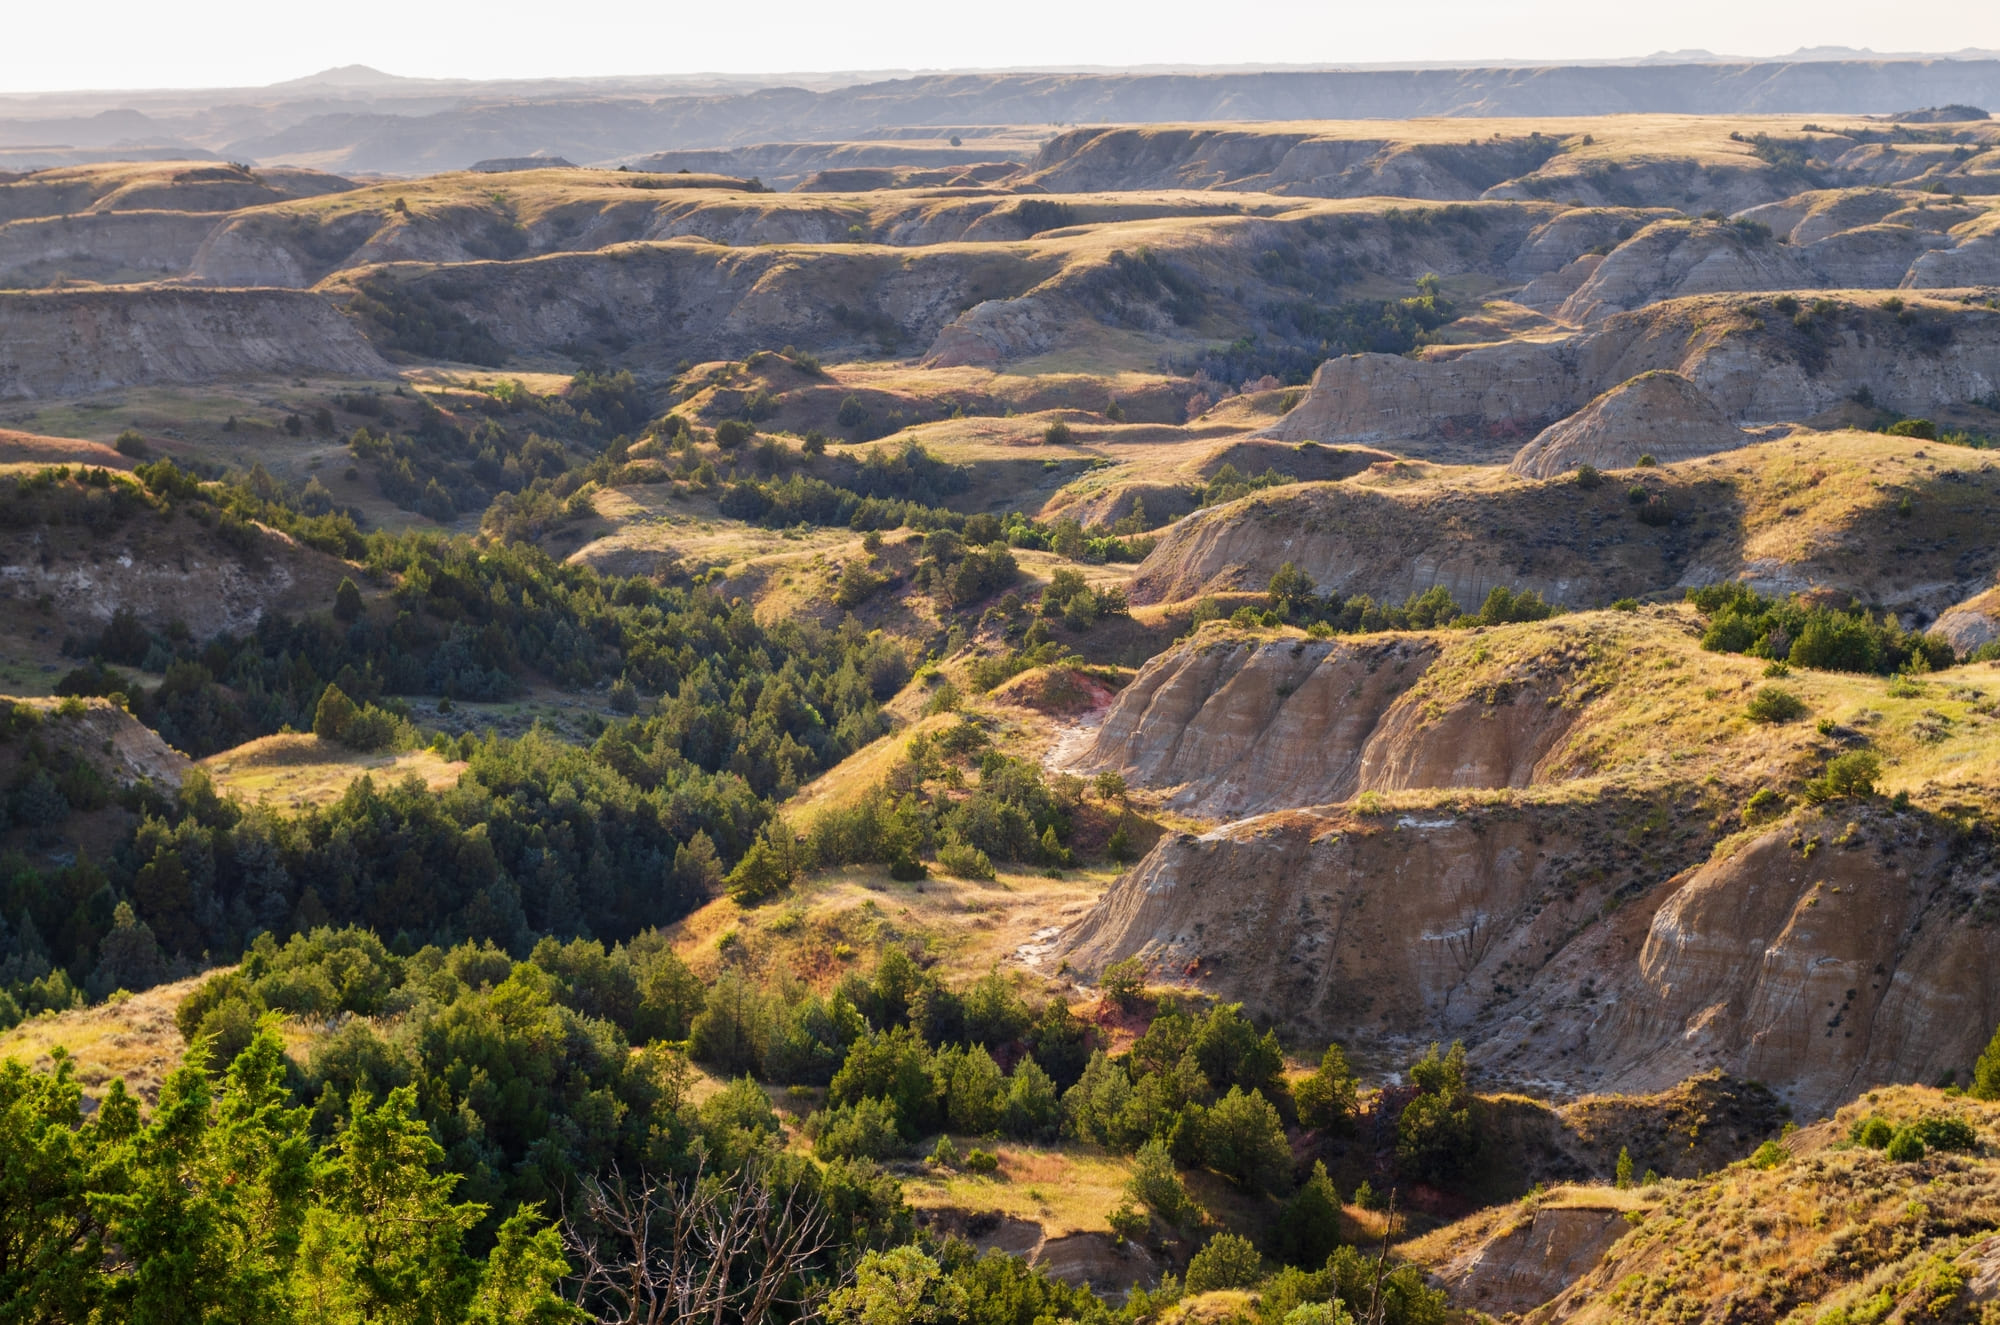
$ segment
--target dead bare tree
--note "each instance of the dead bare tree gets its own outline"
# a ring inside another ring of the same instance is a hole
[[[615,1168],[607,1178],[584,1183],[579,1210],[564,1219],[565,1246],[579,1267],[576,1304],[607,1325],[763,1325],[779,1312],[795,1323],[814,1320],[835,1284],[820,1263],[832,1240],[826,1209],[812,1192],[796,1184],[778,1190],[761,1174],[747,1170],[731,1180],[699,1172],[682,1182],[645,1175],[629,1182]]]
[[[1374,1265],[1370,1305],[1364,1319],[1364,1325],[1384,1325],[1388,1305],[1383,1293],[1383,1287],[1388,1271],[1388,1259],[1391,1240],[1396,1228],[1396,1191],[1391,1188],[1383,1231],[1381,1249]]]

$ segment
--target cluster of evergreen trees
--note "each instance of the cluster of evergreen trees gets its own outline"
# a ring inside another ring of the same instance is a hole
[[[1701,644],[1710,651],[1742,653],[1805,668],[1886,675],[1906,670],[1927,671],[1950,667],[1956,659],[1950,645],[1942,636],[1906,631],[1892,618],[1880,617],[1860,608],[1841,610],[1802,602],[1797,596],[1775,599],[1760,594],[1741,582],[1731,581],[1689,590],[1686,598],[1709,619]]]
[[[478,1202],[456,1200],[456,1177],[435,1171],[442,1156],[407,1087],[389,1092],[379,1103],[358,1096],[339,1135],[321,1144],[309,1134],[287,1088],[282,1042],[274,1025],[262,1028],[218,1085],[197,1060],[170,1074],[148,1114],[118,1080],[87,1118],[72,1064],[59,1054],[51,1071],[31,1071],[12,1059],[0,1063],[0,1293],[10,1317],[26,1321],[445,1322],[552,1324],[581,1318],[557,1292],[566,1267],[559,1232],[525,1206],[485,1238],[492,1250],[476,1256],[468,1236],[491,1212]]]
[[[1270,1253],[1297,1266],[1266,1280],[1263,1254],[1233,1233],[1214,1236],[1181,1282],[1133,1294],[1121,1308],[1050,1280],[1018,1259],[920,1235],[893,1177],[875,1163],[930,1132],[1045,1137],[1118,1127],[1121,1145],[1149,1129],[1133,1188],[1160,1219],[1199,1231],[1170,1153],[1202,1130],[1206,1164],[1264,1145],[1271,1191],[1291,1187],[1281,1128],[1256,1143],[1230,1118],[1236,1100],[1278,1098],[1307,1125],[1339,1127],[1353,1109],[1353,1082],[1336,1048],[1319,1071],[1287,1091],[1274,1043],[1228,1006],[1197,1014],[1170,1005],[1128,1054],[1109,1059],[1060,999],[1032,1008],[997,974],[954,992],[897,946],[823,996],[753,984],[737,970],[704,985],[655,931],[622,945],[544,940],[520,963],[488,943],[429,946],[401,958],[363,929],[258,939],[239,966],[203,982],[176,1013],[193,1047],[148,1111],[116,1080],[92,1111],[65,1056],[45,1070],[0,1063],[0,1300],[28,1307],[24,1320],[562,1322],[609,1310],[604,1278],[585,1275],[577,1256],[602,1250],[599,1196],[639,1176],[681,1192],[772,1189],[823,1225],[827,1236],[784,1270],[795,1280],[779,1303],[824,1301],[828,1318],[851,1325],[1022,1325],[1053,1313],[1098,1325],[1151,1319],[1189,1290],[1265,1285],[1259,1325],[1283,1325],[1302,1304],[1340,1302],[1357,1317],[1374,1303],[1392,1325],[1433,1325],[1443,1300],[1408,1269],[1384,1270],[1338,1242],[1337,1197],[1318,1166],[1290,1201]],[[816,1157],[787,1151],[768,1095],[746,1076],[697,1105],[688,1055],[715,1071],[826,1088],[827,1108],[806,1120]],[[309,1055],[287,1058],[279,1017],[323,1028]],[[1114,1072],[1138,1082],[1114,1108]],[[1183,1094],[1178,1110],[1133,1104]],[[781,1304],[758,1325],[793,1318]]]

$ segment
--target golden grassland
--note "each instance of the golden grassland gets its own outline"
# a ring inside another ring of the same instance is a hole
[[[1106,1233],[1109,1215],[1127,1201],[1124,1190],[1133,1166],[1130,1157],[1075,1144],[994,1143],[977,1137],[953,1138],[961,1155],[976,1147],[986,1146],[999,1160],[998,1170],[988,1175],[928,1166],[903,1180],[904,1196],[917,1211],[946,1209],[976,1214],[989,1213],[1038,1224],[1046,1236],[1053,1238],[1075,1233]]]
[[[174,1008],[206,975],[173,982],[88,1008],[36,1016],[0,1034],[0,1059],[16,1058],[32,1068],[47,1069],[57,1048],[67,1051],[88,1096],[99,1098],[114,1078],[124,1079],[127,1087],[151,1101],[167,1073],[179,1064],[186,1046],[174,1022]]]
[[[880,949],[894,942],[921,946],[948,983],[965,983],[1001,966],[1032,984],[1049,977],[1005,964],[1050,929],[1081,917],[1116,877],[1119,867],[1094,865],[1063,871],[1060,879],[1038,872],[1003,870],[991,881],[962,880],[941,875],[911,883],[891,881],[884,867],[856,866],[828,869],[800,882],[786,896],[749,908],[726,896],[713,900],[669,928],[676,949],[696,972],[710,978],[725,967],[737,967],[770,979],[797,980],[816,988],[828,988],[849,970],[867,971]]]
[[[1869,1092],[1828,1120],[1789,1137],[1779,1163],[1763,1169],[1746,1160],[1705,1179],[1662,1183],[1652,1209],[1636,1212],[1635,1227],[1561,1300],[1561,1316],[1581,1322],[1713,1319],[1732,1302],[1758,1301],[1767,1319],[1826,1320],[1837,1310],[1865,1320],[1987,1319],[1966,1293],[1968,1282],[1991,1255],[1990,1234],[2000,1222],[2000,1164],[1993,1156],[2000,1130],[2000,1106],[1905,1085]],[[1871,1114],[1900,1125],[1925,1115],[1953,1116],[1973,1126],[1982,1147],[1973,1154],[1930,1153],[1912,1163],[1846,1141],[1853,1123]]]
[[[1538,766],[1536,786],[1519,789],[1452,789],[1446,794],[1469,803],[1595,798],[1612,789],[1649,785],[1793,789],[1833,756],[1862,742],[1883,761],[1878,787],[1885,795],[1907,790],[1920,804],[1967,786],[1989,786],[2000,763],[2000,663],[1970,664],[1913,679],[1800,669],[1772,678],[1764,660],[1701,649],[1702,617],[1686,603],[1565,614],[1539,623],[1412,633],[1441,645],[1443,650],[1408,693],[1429,722],[1467,704],[1542,704],[1569,712],[1567,731]],[[1783,724],[1756,722],[1745,712],[1750,698],[1766,684],[1789,690],[1806,703],[1806,716]],[[1224,621],[1203,626],[1204,638],[1305,638],[1297,629],[1240,628]],[[1370,793],[1383,809],[1436,804],[1441,792],[1434,789]]]
[[[883,784],[891,768],[901,761],[909,741],[920,734],[936,733],[960,721],[955,713],[939,713],[920,717],[909,725],[876,739],[799,789],[779,810],[800,831],[809,829],[814,819],[829,809],[847,808],[859,802],[873,789]]]
[[[1494,136],[1523,138],[1533,133],[1566,141],[1566,154],[1585,160],[1632,161],[1650,156],[1695,157],[1706,163],[1753,162],[1753,144],[1731,140],[1730,133],[1798,136],[1804,132],[1801,117],[1789,114],[1747,115],[1702,115],[1667,113],[1637,113],[1588,116],[1515,117],[1418,117],[1387,122],[1376,120],[1310,120],[1258,122],[1257,131],[1273,133],[1309,132],[1316,139],[1332,141],[1384,141],[1396,144],[1467,143]],[[1217,132],[1216,124],[1158,124],[1143,126],[1146,133]],[[1825,129],[1835,131],[1864,124],[1860,116],[1818,116]],[[1981,125],[1976,132],[1987,142],[2000,139],[1990,126]]]
[[[398,752],[358,752],[310,734],[283,734],[254,740],[202,760],[199,765],[209,772],[218,791],[252,804],[272,804],[295,808],[337,801],[355,779],[365,774],[386,785],[414,776],[433,792],[455,785],[466,764],[446,759],[427,749]]]

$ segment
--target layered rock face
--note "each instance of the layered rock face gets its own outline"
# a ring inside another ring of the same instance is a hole
[[[2000,587],[1988,589],[1940,614],[1932,629],[1946,638],[1961,657],[2000,639]]]
[[[201,243],[218,225],[217,217],[197,212],[97,212],[66,217],[21,219],[0,225],[0,283],[34,283],[34,276],[62,274],[85,279],[134,273],[150,276],[179,276],[188,270]]]
[[[1803,814],[1704,864],[1705,842],[1638,850],[1636,826],[1665,803],[1650,797],[1605,797],[1585,804],[1526,801],[1495,809],[1448,803],[1369,817],[1338,809],[1268,813],[1205,834],[1169,836],[1059,940],[1058,955],[1086,973],[1135,954],[1164,977],[1187,979],[1301,1035],[1393,1050],[1431,1038],[1464,1037],[1484,1071],[1561,1090],[1654,1090],[1710,1067],[1770,1083],[1804,1107],[1825,1108],[1875,1084],[1966,1072],[2000,1018],[2000,987],[1987,977],[2000,956],[2000,887],[1990,850],[1926,816],[1871,809]]]
[[[355,327],[326,301],[306,292],[269,290],[221,291],[146,289],[108,294],[93,292],[0,293],[0,399],[76,395],[123,386],[198,382],[259,374],[386,375],[390,369]]]
[[[2000,390],[2000,314],[1954,301],[1907,306],[1901,313],[1850,296],[1815,304],[1809,296],[1787,306],[1681,298],[1610,318],[1601,329],[1555,344],[1511,343],[1432,353],[1423,359],[1366,354],[1330,359],[1317,370],[1305,401],[1258,435],[1289,441],[1396,443],[1412,453],[1488,463],[1607,390],[1643,373],[1668,370],[1692,382],[1733,423],[1748,424],[1809,418],[1843,402],[1862,382],[1885,408],[1919,416]]]
[[[1507,967],[1537,970],[1614,889],[1601,881],[1579,890],[1564,882],[1588,856],[1591,816],[1467,814],[1443,809],[1371,820],[1335,810],[1278,812],[1203,833],[1170,836],[1059,939],[1061,957],[1088,974],[1132,954],[1166,977],[1197,977],[1202,987],[1301,1034],[1387,1042],[1467,1031]]]
[[[669,173],[685,170],[757,178],[774,189],[798,189],[829,173],[837,176],[869,171],[884,175],[937,171],[940,185],[972,172],[976,181],[987,181],[1018,172],[1021,161],[998,161],[995,148],[976,139],[963,146],[885,142],[766,142],[751,146],[667,151],[640,158],[632,163],[634,170]],[[813,191],[843,191],[860,188],[903,187],[877,179],[834,181],[820,179]]]
[[[1437,643],[1417,636],[1364,642],[1220,640],[1159,655],[1122,693],[1080,758],[1091,767],[1115,767],[1137,785],[1170,790],[1169,804],[1209,818],[1226,818],[1289,806],[1335,803],[1362,791],[1438,787],[1522,787],[1535,780],[1538,767],[1567,729],[1574,714],[1526,692],[1512,694],[1505,714],[1482,702],[1437,706],[1410,692],[1437,656]]]
[[[1495,1237],[1482,1241],[1462,1256],[1438,1268],[1437,1276],[1455,1302],[1497,1315],[1528,1312],[1550,1300],[1590,1270],[1629,1228],[1621,1208],[1564,1207],[1540,1208]]]
[[[1559,310],[1565,320],[1582,323],[1670,298],[1730,291],[1798,289],[1822,284],[1821,275],[1793,245],[1777,245],[1745,228],[1726,224],[1674,220],[1655,222],[1612,250]]]
[[[831,247],[804,254],[779,248],[726,249],[686,242],[621,246],[601,253],[565,254],[518,262],[471,262],[409,272],[389,268],[384,285],[367,285],[374,297],[447,298],[512,353],[538,354],[554,343],[588,344],[608,336],[624,344],[677,346],[694,357],[738,355],[789,342],[815,351],[872,347],[884,338],[918,346],[931,342],[979,288],[1031,286],[1059,266],[1060,256],[1020,245],[989,245],[970,251],[935,248],[911,254],[865,246]],[[322,288],[338,299],[355,283],[346,276]]]
[[[1753,1079],[1788,1082],[1801,1097],[1826,1105],[1885,1082],[1934,1081],[1947,1070],[1964,1074],[2000,1019],[2000,987],[1989,977],[2000,954],[2000,883],[1989,843],[1954,842],[1950,824],[1921,815],[1852,808],[1831,814],[1807,813],[1664,887],[1634,969],[1636,985],[1601,1027],[1625,1079],[1665,1079],[1700,1066],[1721,1066]]]
[[[47,596],[56,621],[79,637],[95,636],[119,610],[130,610],[149,628],[164,629],[178,621],[203,640],[221,633],[246,634],[267,613],[301,614],[324,609],[350,565],[261,526],[248,549],[231,546],[194,521],[138,517],[101,536],[74,526],[30,522],[17,518],[0,532],[0,595],[31,603]]]
[[[1220,818],[1291,805],[1344,801],[1359,788],[1364,750],[1398,695],[1420,676],[1434,655],[1432,645],[1401,640],[1386,644],[1336,645],[1329,642],[1217,642],[1198,649],[1176,649],[1151,660],[1106,716],[1084,758],[1093,767],[1116,767],[1141,786],[1175,788],[1171,803]]]
[[[1432,1039],[1463,1038],[1492,1077],[1559,1091],[1660,1089],[1706,1070],[1769,1083],[1799,1105],[1820,1109],[1872,1085],[1966,1072],[2000,1018],[2000,850],[1948,814],[1868,799],[1805,807],[1732,838],[1749,793],[1825,761],[1825,743],[1805,724],[1761,729],[1725,698],[1760,684],[1757,660],[1701,653],[1688,615],[1605,612],[1468,634],[1447,630],[1347,640],[1247,639],[1213,627],[1151,662],[1119,696],[1073,765],[1081,773],[1113,768],[1178,811],[1220,826],[1170,834],[1058,940],[1050,956],[1088,975],[1135,955],[1160,979],[1189,981],[1299,1035],[1393,1056]],[[1876,731],[1885,751],[1902,738]]]
[[[1757,292],[1821,288],[1868,289],[1977,283],[1937,279],[1955,264],[1949,256],[1963,240],[1970,246],[1973,236],[1967,227],[1951,228],[1951,215],[1940,217],[1906,208],[1862,221],[1882,207],[1848,207],[1847,196],[1799,220],[1789,242],[1776,242],[1762,224],[1675,220],[1654,222],[1611,251],[1561,304],[1557,315],[1582,325],[1666,299],[1725,292]],[[1753,207],[1746,218],[1768,210]]]
[[[1675,372],[1645,373],[1597,397],[1588,406],[1537,435],[1509,464],[1510,471],[1528,478],[1551,478],[1586,464],[1601,470],[1631,468],[1648,454],[1661,464],[1686,460],[1741,446],[1747,441],[1743,431],[1733,426],[1696,386]]]
[[[1538,134],[1498,136],[1470,143],[1432,143],[1393,138],[1346,138],[1308,128],[1154,126],[1150,127],[1076,130],[1052,140],[1038,156],[1025,180],[1052,191],[1085,192],[1101,189],[1201,188],[1331,197],[1387,196],[1449,200],[1473,200],[1503,181],[1534,171],[1558,151],[1556,139]]]

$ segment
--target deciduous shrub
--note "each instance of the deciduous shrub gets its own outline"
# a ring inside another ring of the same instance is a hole
[[[1136,956],[1131,956],[1113,963],[1106,967],[1100,978],[1099,986],[1103,996],[1121,1008],[1130,1008],[1136,1005],[1144,991],[1146,971],[1143,962]]]

